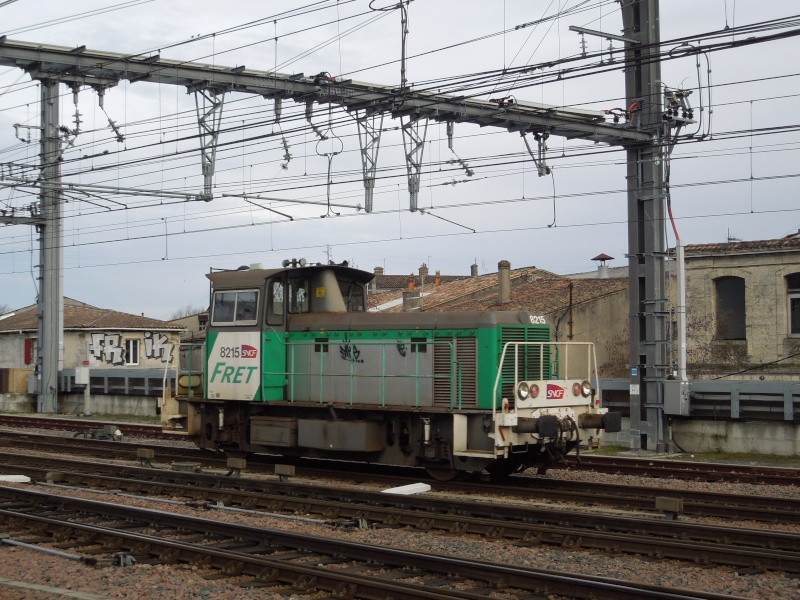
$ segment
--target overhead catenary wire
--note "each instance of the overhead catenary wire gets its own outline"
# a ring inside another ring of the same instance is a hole
[[[89,171],[75,171],[75,174],[86,173],[91,172]],[[131,165],[122,165],[123,167],[128,166],[133,166],[137,163],[131,163]],[[297,189],[295,188],[288,188],[291,189]],[[731,139],[733,138],[728,138]]]

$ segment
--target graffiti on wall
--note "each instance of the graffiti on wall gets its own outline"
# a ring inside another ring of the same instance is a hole
[[[113,366],[125,365],[126,353],[124,342],[121,334],[97,332],[91,334],[89,345],[89,356],[95,360]],[[144,354],[148,359],[157,360],[164,364],[173,362],[174,345],[166,333],[151,331],[147,331],[143,333],[144,345]]]
[[[96,360],[108,364],[117,366],[124,364],[124,348],[122,344],[122,338],[121,334],[111,334],[99,332],[91,334],[89,346],[89,355]]]
[[[144,333],[144,338],[145,354],[147,358],[160,360],[163,363],[171,363],[173,359],[174,344],[170,342],[169,336],[161,332],[155,332],[151,331]]]

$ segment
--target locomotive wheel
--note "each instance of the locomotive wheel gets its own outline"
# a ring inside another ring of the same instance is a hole
[[[509,476],[517,471],[521,465],[521,462],[505,459],[500,459],[493,462],[485,468],[490,475],[491,481],[496,482],[502,482],[509,478]]]
[[[459,472],[451,467],[427,467],[426,472],[434,479],[438,481],[451,481],[456,478]]]

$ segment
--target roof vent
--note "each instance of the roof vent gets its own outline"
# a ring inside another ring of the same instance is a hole
[[[598,268],[597,277],[603,279],[609,279],[609,266],[605,263],[615,258],[603,253],[602,253],[590,260],[599,261]]]

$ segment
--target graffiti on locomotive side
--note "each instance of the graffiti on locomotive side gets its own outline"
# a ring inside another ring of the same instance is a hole
[[[344,340],[344,345],[339,345],[340,357],[343,359],[355,363],[363,363],[364,359],[360,359],[361,352],[355,344],[351,344],[350,341],[349,336],[345,336]]]
[[[111,334],[99,332],[91,334],[89,346],[89,355],[96,360],[112,365],[117,366],[124,364],[124,348],[122,345],[122,334]]]

